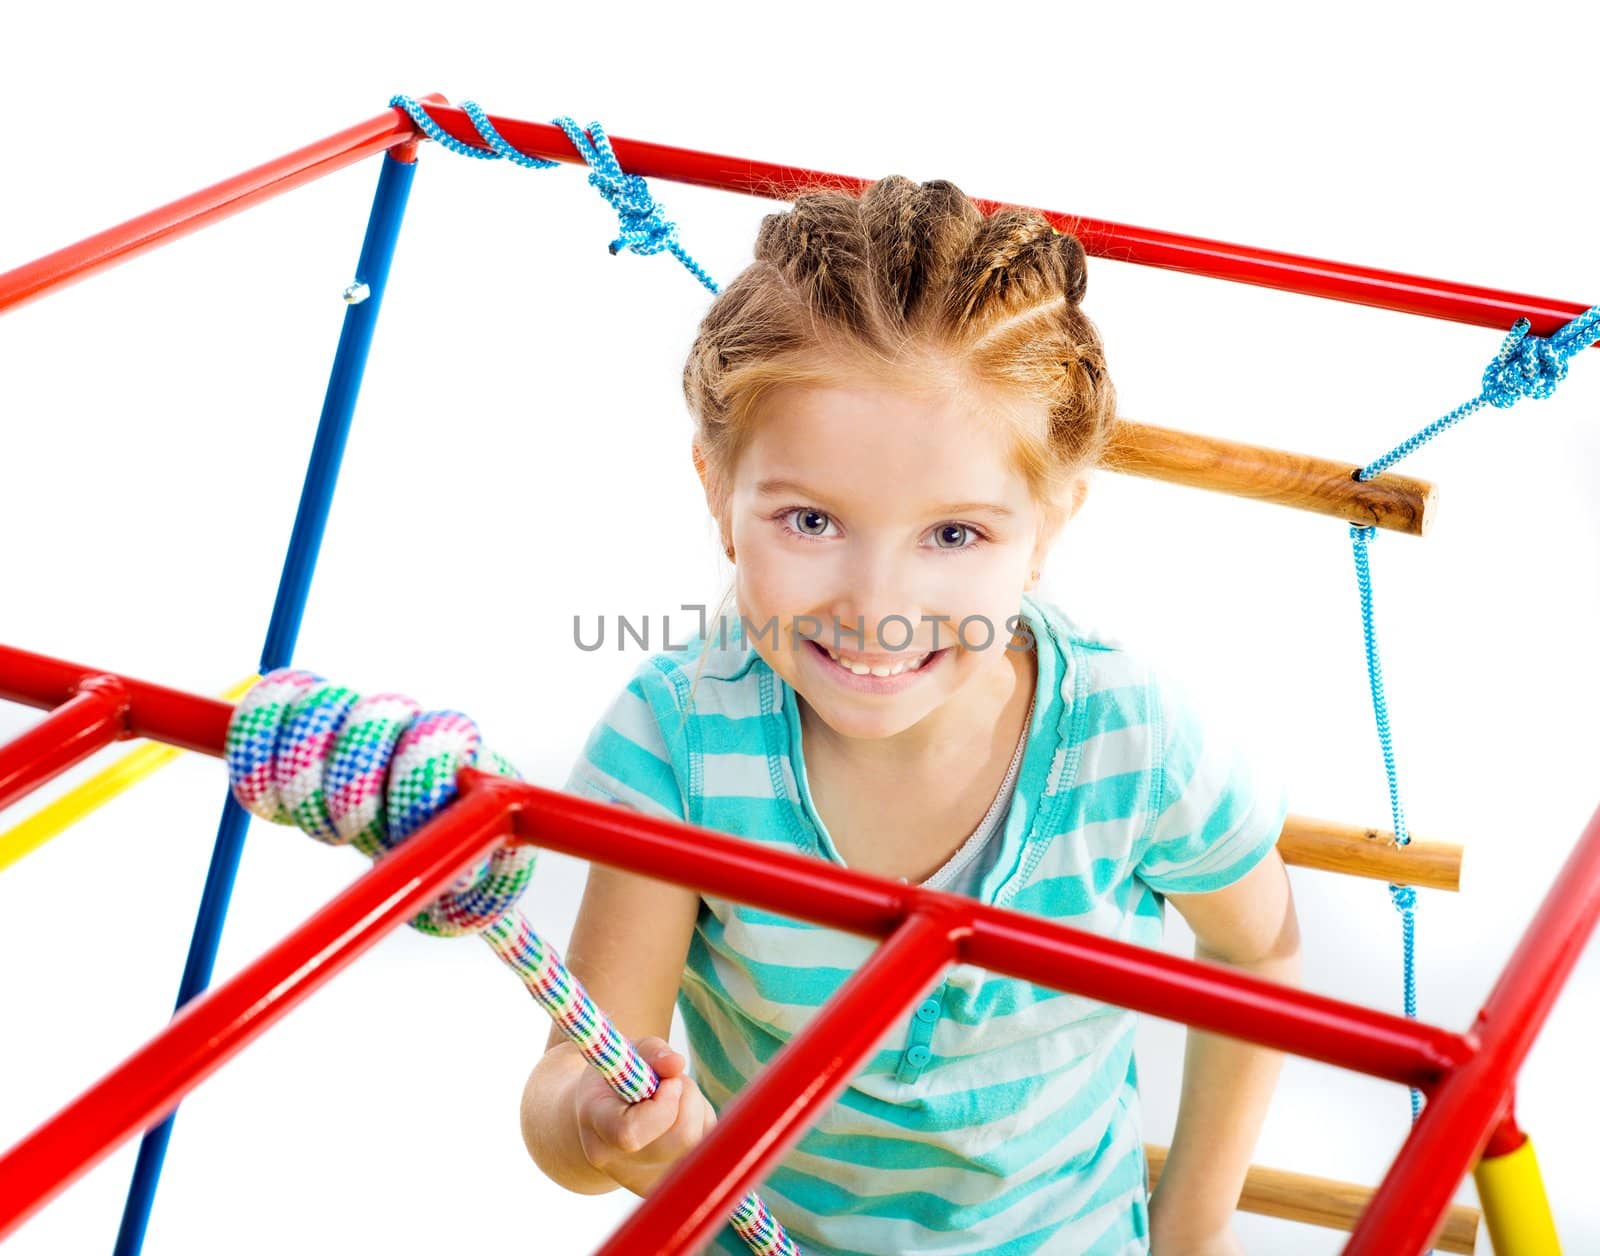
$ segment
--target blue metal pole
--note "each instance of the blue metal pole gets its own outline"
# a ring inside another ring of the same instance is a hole
[[[356,281],[346,293],[347,308],[258,671],[262,673],[290,664],[326,523],[351,422],[416,164],[386,152],[357,268]],[[227,792],[214,847],[174,1013],[208,987],[250,817]],[[116,1256],[139,1256],[177,1110],[143,1136],[114,1252]]]

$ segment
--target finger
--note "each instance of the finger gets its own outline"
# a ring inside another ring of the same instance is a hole
[[[677,1114],[671,1125],[651,1147],[663,1157],[676,1158],[697,1145],[702,1135],[704,1103],[690,1083],[685,1088],[681,1097]]]
[[[663,1082],[650,1099],[624,1107],[620,1114],[616,1144],[623,1151],[630,1154],[637,1152],[648,1146],[672,1127],[678,1116],[681,1104],[681,1079],[670,1079]]]
[[[637,1110],[650,1111],[655,1096],[661,1094],[659,1085],[651,1098],[634,1104],[619,1097],[597,1073],[584,1102],[584,1115],[596,1134],[607,1143],[621,1148],[626,1130],[638,1122]]]

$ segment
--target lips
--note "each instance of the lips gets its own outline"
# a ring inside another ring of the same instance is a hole
[[[812,642],[828,654],[831,660],[859,675],[884,675],[895,674],[888,670],[880,673],[877,669],[899,669],[903,671],[917,670],[932,655],[932,651],[914,655],[904,652],[892,655],[868,656],[853,656],[830,650],[818,642]]]
[[[807,639],[807,645],[813,650],[821,665],[837,682],[848,688],[868,693],[892,693],[917,683],[923,675],[937,667],[949,648],[938,650],[921,657],[922,661],[915,667],[902,667],[900,671],[890,674],[878,675],[871,672],[857,672],[834,660],[825,646],[814,639]],[[899,659],[913,660],[920,656],[904,654]]]

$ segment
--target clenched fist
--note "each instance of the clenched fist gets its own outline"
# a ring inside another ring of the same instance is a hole
[[[595,1068],[586,1068],[572,1091],[580,1143],[589,1164],[642,1198],[673,1164],[701,1141],[716,1122],[716,1114],[694,1081],[686,1075],[687,1060],[660,1037],[644,1036],[632,1045],[662,1080],[652,1097],[631,1105],[619,1097]]]

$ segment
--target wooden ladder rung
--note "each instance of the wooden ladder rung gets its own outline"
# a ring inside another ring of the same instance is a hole
[[[1285,863],[1419,887],[1459,891],[1463,849],[1459,844],[1412,837],[1405,846],[1398,845],[1394,832],[1304,816],[1291,813],[1286,818],[1277,846]]]
[[[1251,1165],[1237,1207],[1243,1211],[1350,1232],[1372,1198],[1373,1188],[1332,1179]],[[1433,1244],[1434,1249],[1470,1256],[1474,1253],[1481,1216],[1479,1208],[1453,1203]],[[1146,1143],[1145,1152],[1149,1168],[1150,1186],[1153,1191],[1168,1155],[1168,1147]]]

